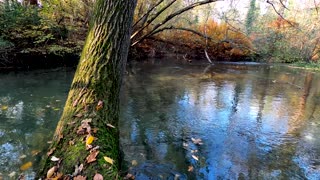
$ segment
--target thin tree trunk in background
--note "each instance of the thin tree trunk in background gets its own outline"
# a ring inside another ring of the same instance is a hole
[[[54,167],[55,173],[52,178],[59,172],[65,176],[68,174],[74,177],[80,176],[80,174],[88,179],[92,179],[96,172],[102,174],[105,179],[119,179],[118,175],[120,164],[119,135],[118,127],[119,113],[119,94],[122,77],[122,73],[127,59],[128,50],[130,43],[130,35],[134,9],[136,4],[136,0],[97,0],[94,12],[95,14],[86,41],[79,64],[76,71],[62,116],[59,122],[53,139],[53,143],[50,148],[44,161],[40,173],[40,177],[46,177],[48,171]],[[54,162],[49,160],[53,156],[62,159],[61,162]],[[112,159],[113,163],[105,160],[105,157]],[[76,170],[83,166],[82,171]]]

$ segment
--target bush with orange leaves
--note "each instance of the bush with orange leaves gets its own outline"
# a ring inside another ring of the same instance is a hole
[[[220,24],[210,19],[206,24],[199,25],[197,26],[193,26],[191,29],[202,34],[202,36],[196,34],[189,31],[182,30],[176,30],[164,32],[156,37],[166,41],[173,42],[178,45],[182,45],[187,46],[192,49],[198,52],[203,52],[206,48],[209,55],[214,58],[218,60],[231,60],[229,59],[235,60],[248,57],[252,55],[253,49],[252,43],[248,37],[244,34],[238,31],[224,23]],[[208,37],[206,42],[206,38],[203,36],[206,36]]]

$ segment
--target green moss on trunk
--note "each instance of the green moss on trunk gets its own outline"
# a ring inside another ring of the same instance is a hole
[[[48,170],[54,166],[59,166],[58,172],[64,175],[73,175],[76,165],[84,164],[84,168],[80,174],[90,179],[98,172],[108,179],[117,179],[120,165],[118,120],[119,118],[119,94],[123,69],[126,62],[130,40],[130,31],[135,4],[135,0],[98,0],[96,3],[94,19],[89,32],[82,54],[80,62],[76,71],[64,110],[63,114],[59,122],[54,136],[53,143],[49,151],[53,151],[45,159],[40,173],[40,177],[45,177]],[[89,119],[93,120],[89,124],[91,128],[90,134],[96,138],[92,144],[92,148],[99,146],[99,153],[94,162],[88,163],[86,159],[90,153],[86,148],[86,143],[87,131],[83,134],[77,133],[84,119]],[[49,161],[52,155],[62,159],[61,163]],[[114,160],[113,164],[108,163],[104,160],[104,156],[110,157]]]

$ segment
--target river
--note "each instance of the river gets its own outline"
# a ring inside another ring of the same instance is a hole
[[[280,65],[269,65],[250,63],[217,64],[210,66],[204,63],[189,64],[166,60],[133,64],[128,67],[121,94],[121,111],[120,128],[121,146],[124,153],[124,168],[139,179],[282,179],[320,179],[320,74],[304,70],[290,68]],[[5,73],[0,73],[0,179],[16,179],[22,172],[27,179],[33,179],[41,155],[47,148],[63,107],[72,78],[74,69],[63,69],[41,70]],[[32,163],[31,167],[23,171],[19,168],[27,163]]]

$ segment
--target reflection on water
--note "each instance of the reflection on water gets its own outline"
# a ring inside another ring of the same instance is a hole
[[[288,69],[284,67],[255,65],[246,66],[239,64],[220,64],[209,67],[205,65],[159,64],[148,64],[133,66],[126,79],[122,96],[121,140],[126,164],[129,168],[129,172],[135,174],[138,179],[144,179],[150,177],[158,179],[170,177],[174,179],[177,175],[181,179],[249,179],[265,178],[286,179],[320,179],[320,173],[320,103],[320,78],[319,74],[297,70]],[[197,145],[192,141],[201,138],[203,145]],[[167,166],[171,167],[169,171],[164,172]],[[158,165],[163,163],[163,167]]]
[[[278,66],[231,64],[218,64],[208,67],[204,64],[194,65],[162,62],[133,64],[130,68],[124,82],[121,97],[121,118],[120,123],[121,143],[124,153],[124,167],[138,179],[294,179],[320,179],[320,74]],[[0,74],[0,177],[16,179],[22,172],[19,168],[28,161],[34,165],[24,173],[28,179],[32,179],[40,157],[38,153],[47,147],[59,118],[74,72],[62,69],[55,71],[38,71]]]
[[[33,179],[36,169],[36,165],[40,157],[40,152],[47,148],[48,142],[51,138],[61,112],[74,72],[60,69],[58,70],[24,72],[4,74],[0,74],[0,178],[9,179],[16,179],[23,172],[27,179]],[[24,172],[19,169],[22,165],[31,161],[35,165]]]

